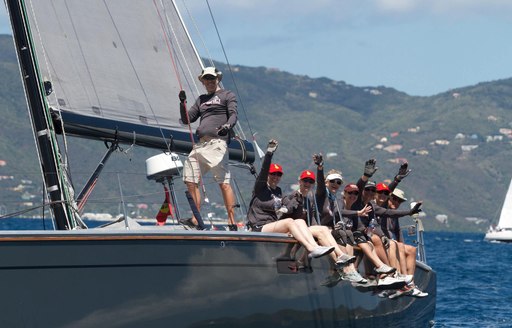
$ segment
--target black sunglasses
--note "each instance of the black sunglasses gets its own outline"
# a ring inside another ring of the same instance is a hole
[[[272,172],[274,173],[270,173],[270,175],[277,176],[281,177],[283,174],[284,173],[278,172]]]
[[[405,201],[393,195],[391,196],[391,200],[401,203]]]
[[[363,190],[366,190],[364,191],[372,192],[376,192],[376,189],[374,188],[367,188]]]
[[[358,192],[356,191],[350,191],[352,192],[347,192],[348,195],[358,195]]]
[[[383,190],[379,190],[381,191],[377,191],[377,193],[382,194],[389,195],[390,194],[389,191]]]
[[[310,183],[312,184],[316,182],[312,179],[308,178],[304,179],[301,180],[306,183]]]
[[[214,80],[218,78],[212,75],[206,75],[202,77],[204,78],[202,79],[209,80]]]
[[[330,183],[335,183],[339,185],[343,184],[341,183],[343,182],[339,179],[335,179],[333,180],[329,180]]]

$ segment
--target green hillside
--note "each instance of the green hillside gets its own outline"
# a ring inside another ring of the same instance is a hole
[[[239,118],[248,136],[256,132],[259,145],[264,148],[269,138],[276,138],[281,143],[274,159],[285,167],[284,186],[293,184],[301,170],[311,167],[311,154],[318,152],[332,155],[325,160],[327,168],[342,169],[346,182],[355,181],[362,173],[364,162],[371,157],[377,158],[379,169],[374,178],[379,181],[392,178],[403,159],[408,160],[413,171],[401,184],[409,199],[423,200],[426,228],[441,229],[483,231],[498,213],[512,174],[512,140],[510,132],[512,128],[512,79],[481,83],[474,86],[449,91],[430,97],[413,97],[389,87],[358,87],[325,78],[314,79],[262,67],[234,66],[233,71],[237,87],[226,73],[223,84],[239,94]],[[10,211],[24,208],[21,203],[32,195],[37,195],[32,201],[34,205],[41,203],[41,180],[34,143],[16,61],[10,36],[0,36],[0,108],[3,126],[0,132],[0,159],[8,163],[0,168],[0,175],[10,177],[0,180],[0,204]],[[139,205],[141,215],[153,216],[163,199],[162,187],[145,179],[145,159],[157,153],[135,147],[123,146],[128,152],[114,154],[92,196],[87,211],[119,213],[121,183],[125,204],[133,205],[132,211],[141,203],[150,205],[148,211]],[[106,150],[102,143],[68,138],[68,147],[75,187],[79,190]],[[243,170],[237,170],[237,184],[247,203],[254,178]],[[212,204],[206,208],[222,215],[222,206],[214,205],[219,201],[210,190],[208,194]],[[440,213],[448,216],[448,226],[434,219]],[[179,196],[183,193],[183,183],[178,180],[175,186]],[[22,178],[32,180],[32,186],[22,182]],[[227,73],[227,68],[219,63],[219,67]]]

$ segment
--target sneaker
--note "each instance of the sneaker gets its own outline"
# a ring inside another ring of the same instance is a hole
[[[381,267],[375,268],[375,271],[378,273],[386,274],[395,272],[396,270],[396,268],[391,267],[385,264],[384,263]]]
[[[344,253],[338,257],[335,263],[335,264],[337,268],[341,268],[355,262],[356,258],[355,256],[351,256],[347,254]]]
[[[341,274],[341,279],[347,281],[349,281],[353,283],[366,284],[368,281],[364,278],[356,271],[352,271],[347,273],[343,272]]]
[[[311,252],[308,255],[309,258],[318,258],[328,254],[334,251],[335,247],[333,246],[318,246]]]
[[[415,286],[412,290],[412,293],[410,295],[415,297],[422,298],[428,296],[428,293],[420,290],[416,287]]]
[[[405,285],[405,281],[403,279],[397,278],[390,276],[386,276],[386,277],[379,279],[377,285],[380,286],[385,286],[389,288],[389,289],[400,288],[404,286]],[[395,288],[390,288],[393,287]]]
[[[413,293],[413,288],[406,286],[405,286],[400,289],[396,290],[395,293],[390,294],[389,297],[391,299],[395,299],[401,296],[410,295]]]
[[[342,279],[342,277],[339,272],[336,271],[325,279],[321,284],[323,286],[331,288],[337,285]]]

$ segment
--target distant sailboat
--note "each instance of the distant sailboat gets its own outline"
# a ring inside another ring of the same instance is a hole
[[[485,240],[492,241],[508,242],[512,242],[512,178],[501,210],[499,220],[497,226],[491,226],[485,236]]]
[[[418,287],[430,295],[424,298],[406,297],[396,300],[377,297],[370,289],[359,290],[346,281],[330,289],[320,285],[329,274],[329,261],[313,260],[307,270],[300,270],[298,261],[280,256],[298,243],[287,234],[244,231],[235,232],[188,229],[179,225],[141,226],[128,219],[90,230],[81,220],[80,213],[99,175],[95,172],[80,194],[76,196],[56,134],[69,135],[105,142],[111,146],[99,164],[103,165],[119,142],[155,149],[166,153],[150,161],[149,176],[158,181],[179,174],[180,156],[186,156],[191,149],[195,138],[179,121],[177,94],[184,88],[191,99],[203,91],[197,87],[197,76],[204,65],[198,55],[174,1],[152,0],[36,0],[30,1],[6,0],[23,83],[46,191],[57,231],[0,231],[1,327],[103,327],[343,327],[428,327],[434,318],[436,299],[436,273],[424,261],[418,261],[414,280]],[[229,144],[230,160],[245,165],[253,163],[258,150],[243,137],[242,131]],[[172,202],[172,189],[166,203]]]

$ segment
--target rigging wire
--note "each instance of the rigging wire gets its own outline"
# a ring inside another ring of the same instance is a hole
[[[250,132],[252,137],[254,134],[247,115],[243,101],[234,76],[233,71],[226,52],[219,30],[210,5],[209,0],[206,0],[206,4],[207,4],[212,21],[223,53],[232,80],[237,94],[243,112]],[[243,139],[247,139],[246,138],[241,129],[239,129]]]

